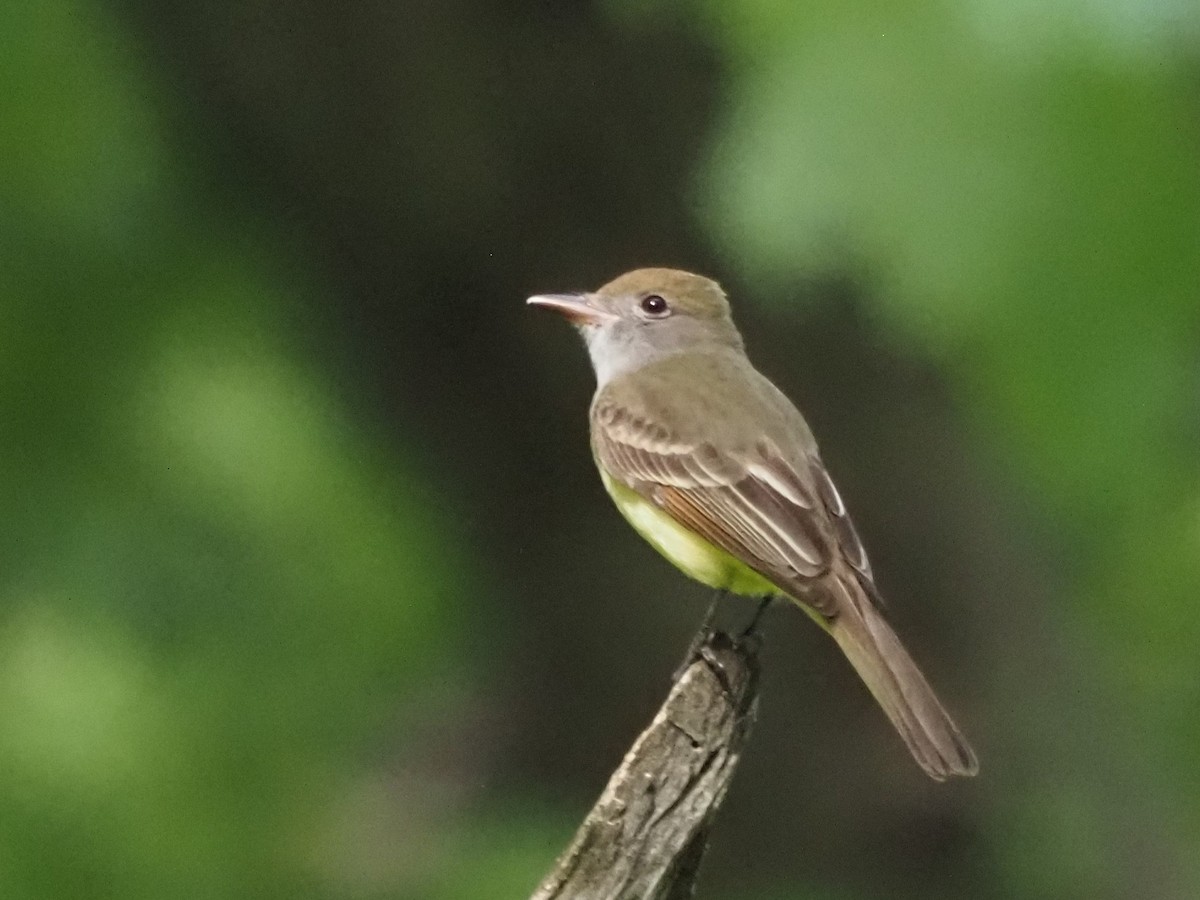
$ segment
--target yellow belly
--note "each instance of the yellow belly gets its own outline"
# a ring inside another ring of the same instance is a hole
[[[784,595],[783,591],[733,556],[682,525],[631,489],[617,482],[601,469],[601,476],[607,490],[620,512],[638,533],[667,559],[688,576],[711,587],[751,596]]]

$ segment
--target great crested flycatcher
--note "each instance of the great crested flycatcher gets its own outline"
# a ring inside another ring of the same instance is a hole
[[[655,548],[690,577],[712,587],[746,595],[788,597],[831,634],[890,719],[920,766],[934,779],[977,774],[978,766],[974,753],[887,622],[862,543],[821,460],[813,434],[794,404],[749,362],[721,286],[706,278],[678,270],[651,268],[628,272],[593,293],[538,295],[527,303],[558,311],[578,327],[586,341],[598,382],[590,413],[592,451],[604,485],[624,517]]]

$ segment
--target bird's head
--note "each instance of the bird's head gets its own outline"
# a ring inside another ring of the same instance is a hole
[[[625,273],[591,293],[551,294],[531,296],[527,303],[558,311],[580,330],[586,342],[600,383],[666,356],[688,351],[729,350],[742,352],[742,340],[732,320],[729,303],[723,290],[714,280],[684,271],[664,268],[642,268]]]

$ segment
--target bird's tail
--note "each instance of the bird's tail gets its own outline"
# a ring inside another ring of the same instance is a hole
[[[832,635],[893,724],[916,760],[929,776],[939,781],[951,776],[974,776],[979,769],[975,754],[893,631],[871,601],[861,595],[861,602],[847,603],[837,618],[828,626]]]

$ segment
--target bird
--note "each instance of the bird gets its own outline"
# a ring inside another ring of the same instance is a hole
[[[597,382],[589,413],[591,449],[604,486],[624,518],[651,545],[688,576],[718,591],[792,601],[830,634],[897,731],[919,766],[936,781],[978,773],[977,756],[887,621],[867,554],[841,497],[822,460],[813,434],[798,408],[750,362],[724,290],[711,278],[671,268],[640,268],[623,274],[593,292],[537,294],[526,303],[558,312],[578,329],[586,344]]]

